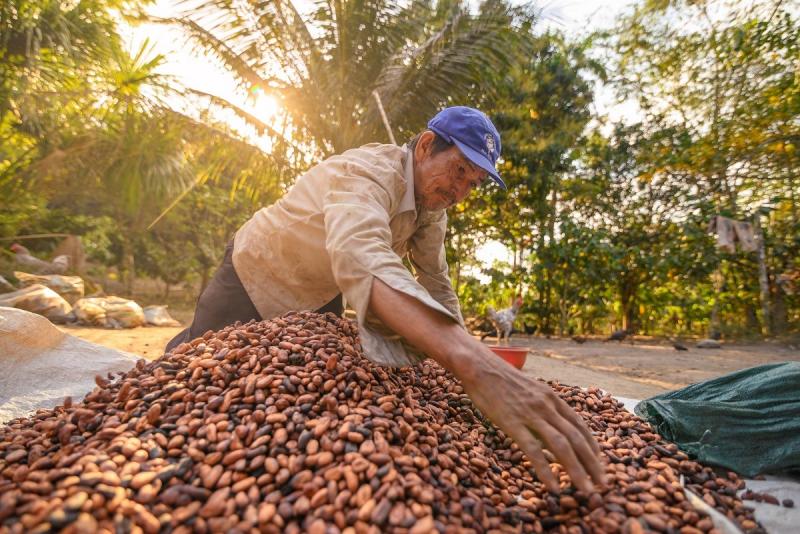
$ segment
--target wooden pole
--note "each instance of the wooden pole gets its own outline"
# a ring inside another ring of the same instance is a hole
[[[68,237],[73,234],[59,233],[46,233],[44,234],[36,234],[24,235],[8,237],[4,237],[0,238],[0,241],[8,241],[18,240],[37,239],[45,238],[62,237]]]
[[[755,237],[758,248],[757,251],[759,276],[760,296],[762,309],[763,321],[762,333],[765,335],[770,335],[772,331],[772,327],[770,307],[768,274],[766,260],[765,240],[762,228],[760,222],[760,214],[758,210],[754,216]]]
[[[382,118],[383,122],[388,134],[390,140],[392,144],[397,144],[394,136],[387,116],[384,110],[380,96],[375,89],[372,94],[376,101],[379,112]]]

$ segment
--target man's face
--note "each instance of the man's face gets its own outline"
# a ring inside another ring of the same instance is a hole
[[[415,198],[417,203],[428,210],[439,210],[451,207],[465,198],[473,188],[479,186],[486,180],[488,173],[468,160],[455,145],[446,150],[433,155],[431,150],[434,133],[429,131],[423,134],[417,143],[414,154],[414,164]]]

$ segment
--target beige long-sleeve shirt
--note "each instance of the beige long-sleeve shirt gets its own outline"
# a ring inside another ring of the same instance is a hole
[[[273,205],[260,210],[238,230],[234,238],[233,265],[248,294],[262,317],[271,318],[293,310],[318,309],[341,292],[357,313],[360,338],[366,356],[376,363],[394,366],[412,365],[421,358],[367,311],[374,277],[463,324],[459,304],[449,278],[444,245],[447,218],[444,210],[430,212],[417,208],[414,195],[413,156],[407,148],[393,145],[369,144],[332,157],[317,165],[301,176],[285,196]],[[416,272],[414,277],[403,264],[403,257],[408,257]]]

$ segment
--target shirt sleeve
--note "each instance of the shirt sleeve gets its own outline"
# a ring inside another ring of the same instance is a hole
[[[409,351],[401,337],[392,333],[368,312],[372,284],[375,277],[394,289],[415,298],[424,304],[458,321],[459,317],[436,301],[411,275],[391,246],[390,214],[399,201],[399,194],[390,187],[395,180],[365,167],[354,161],[346,161],[338,172],[332,173],[328,191],[324,198],[323,207],[326,235],[326,248],[330,258],[335,281],[349,304],[356,310],[362,347],[366,356],[376,363],[391,366],[413,365],[425,356]],[[387,169],[387,174],[396,171]]]
[[[442,211],[422,224],[411,238],[409,256],[416,273],[416,279],[428,292],[434,299],[450,311],[451,315],[457,317],[459,323],[464,327],[464,323],[460,308],[460,303],[451,283],[444,244],[447,222],[446,212]]]

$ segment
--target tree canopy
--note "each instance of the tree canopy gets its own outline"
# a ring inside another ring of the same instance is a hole
[[[234,230],[256,210],[278,199],[300,173],[321,158],[369,142],[390,142],[376,94],[399,143],[421,130],[436,111],[448,105],[470,105],[486,111],[503,135],[503,156],[499,167],[509,191],[487,185],[450,211],[447,247],[453,282],[467,316],[482,317],[487,306],[503,307],[517,294],[523,295],[522,322],[541,333],[601,333],[618,327],[664,335],[705,335],[712,329],[731,335],[796,335],[800,329],[800,227],[797,208],[800,191],[800,27],[796,8],[779,0],[641,0],[632,4],[611,27],[580,40],[559,31],[543,31],[537,5],[488,0],[477,5],[456,0],[392,2],[386,0],[321,2],[306,8],[292,2],[183,0],[171,17],[152,17],[149,2],[114,0],[11,0],[0,7],[0,239],[39,233],[81,234],[96,270],[117,269],[130,285],[139,276],[202,286],[209,278]],[[134,48],[120,37],[120,21],[150,20],[182,31],[188,45],[226,70],[242,92],[270,94],[280,105],[277,119],[261,120],[234,102],[164,75],[167,58],[148,39]],[[721,250],[707,225],[716,215],[751,224],[763,252]],[[613,95],[636,114],[614,121],[596,111],[600,92]],[[508,249],[510,261],[484,265],[476,259],[477,251],[491,241]],[[56,243],[48,239],[30,242],[34,252],[46,256]],[[250,130],[239,129],[220,112],[236,115]],[[6,254],[0,256],[2,274],[9,273]]]

